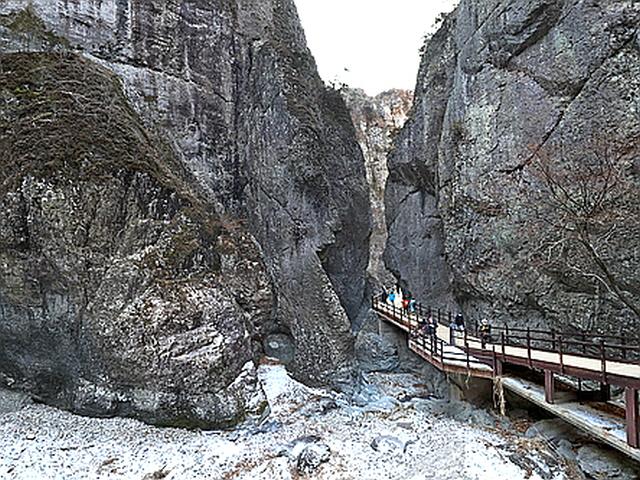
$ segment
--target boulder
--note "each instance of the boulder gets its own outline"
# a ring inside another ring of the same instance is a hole
[[[29,396],[21,393],[8,390],[4,389],[0,389],[0,416],[9,413],[15,412],[19,410],[32,403],[32,402]]]
[[[331,450],[328,445],[321,443],[312,443],[307,445],[301,450],[296,459],[296,468],[299,473],[304,475],[313,473],[324,463],[328,462],[331,456]]]
[[[372,449],[383,454],[403,453],[405,448],[405,442],[394,436],[390,435],[381,435],[373,439],[370,445]]]
[[[595,445],[585,445],[578,450],[577,457],[577,462],[582,471],[590,478],[596,480],[635,480],[640,478],[640,466],[624,457],[613,450]]]
[[[375,333],[370,333],[364,332],[359,335],[356,341],[355,348],[356,355],[360,368],[365,372],[388,372],[396,370],[399,365],[398,351],[394,343],[383,337]]]
[[[210,428],[231,426],[265,409],[265,399],[256,378],[252,335],[270,313],[273,300],[267,272],[256,243],[245,229],[225,226],[220,216],[209,210],[207,201],[193,185],[166,143],[148,133],[141,118],[134,112],[113,72],[74,54],[18,53],[1,55],[0,92],[7,101],[0,104],[0,116],[9,120],[10,128],[0,130],[0,164],[5,175],[0,186],[0,322],[0,379],[12,388],[32,394],[38,400],[86,415],[135,417],[154,424]]]
[[[588,437],[569,424],[559,419],[547,419],[536,422],[525,431],[525,437],[532,438],[539,436],[552,443],[557,443],[562,440],[567,440],[574,444],[588,441]]]

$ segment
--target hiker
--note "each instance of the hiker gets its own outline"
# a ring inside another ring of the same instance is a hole
[[[403,294],[402,290],[398,288],[395,293],[394,305],[399,310],[403,308]]]
[[[449,337],[450,337],[449,341],[451,345],[455,345],[456,344],[455,339],[456,341],[456,331],[458,330],[455,318],[453,318],[450,323],[449,326]]]
[[[394,305],[395,301],[395,297],[396,295],[394,291],[392,290],[391,290],[388,295],[387,298],[387,303],[391,305]]]
[[[482,348],[484,349],[487,343],[491,342],[491,326],[487,319],[483,319],[479,328],[480,337],[481,341]]]
[[[459,331],[464,331],[465,329],[465,324],[463,315],[459,312],[455,317],[454,321],[455,329]]]
[[[416,303],[415,299],[412,298],[409,303],[409,310],[411,313],[415,313],[416,311]]]
[[[432,315],[430,315],[427,321],[426,328],[427,334],[430,336],[435,336],[437,331],[437,324],[435,320]]]
[[[409,298],[404,298],[402,302],[402,306],[405,311],[407,311],[409,310],[409,306],[410,302]]]
[[[419,319],[418,323],[418,327],[416,331],[415,336],[426,336],[428,333],[428,323],[423,320],[424,319]]]

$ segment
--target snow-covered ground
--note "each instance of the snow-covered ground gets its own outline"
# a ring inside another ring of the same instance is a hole
[[[84,418],[41,405],[25,405],[20,409],[0,415],[0,478],[28,480],[50,479],[222,479],[274,480],[300,478],[347,480],[351,479],[454,480],[551,480],[569,478],[543,444],[508,432],[461,423],[437,412],[438,401],[430,398],[418,378],[410,375],[380,375],[371,377],[381,395],[376,402],[354,406],[333,393],[310,389],[292,380],[280,365],[265,364],[260,367],[259,374],[272,407],[271,413],[260,425],[248,426],[229,432],[207,432],[155,428],[133,420]]]

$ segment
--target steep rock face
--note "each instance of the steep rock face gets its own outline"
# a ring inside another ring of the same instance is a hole
[[[396,138],[388,162],[389,176],[385,193],[386,217],[388,236],[384,259],[386,265],[411,291],[418,298],[443,305],[450,305],[454,303],[451,290],[449,267],[444,256],[442,222],[437,207],[439,139],[448,100],[452,87],[457,55],[453,33],[455,29],[455,19],[450,16],[443,26],[426,45],[414,94],[414,103],[406,124]]]
[[[385,195],[385,187],[388,175],[387,158],[395,135],[405,123],[412,104],[412,92],[403,90],[391,90],[370,98],[363,90],[344,88],[341,92],[350,111],[356,131],[357,138],[364,155],[373,222],[370,244],[370,251],[368,273],[375,279],[376,283],[389,285],[393,283],[393,277],[384,264],[383,257],[387,236],[384,199]]]
[[[101,67],[121,81],[126,101],[138,119],[141,138],[164,154],[156,160],[154,183],[163,184],[173,177],[183,178],[180,190],[195,192],[203,215],[210,215],[230,233],[207,240],[221,258],[193,278],[187,266],[174,275],[188,277],[194,286],[176,286],[175,294],[161,286],[147,304],[140,297],[145,293],[127,286],[127,276],[114,269],[108,288],[123,289],[112,303],[113,292],[105,291],[97,298],[88,291],[83,298],[94,298],[95,327],[117,321],[119,328],[93,334],[110,336],[100,348],[105,351],[127,338],[133,323],[146,316],[143,305],[157,305],[148,335],[140,335],[141,346],[161,341],[162,331],[154,322],[170,322],[168,336],[181,334],[180,341],[194,346],[182,349],[186,362],[218,362],[216,368],[196,370],[175,368],[166,374],[167,389],[181,396],[185,380],[201,386],[205,396],[224,383],[228,394],[254,386],[250,370],[243,376],[237,370],[273,336],[289,344],[290,369],[308,383],[347,380],[353,348],[350,319],[357,316],[364,300],[370,217],[363,161],[348,114],[338,94],[325,88],[317,74],[291,0],[261,2],[185,0],[167,2],[64,0],[11,0],[0,3],[0,39],[2,52],[76,52],[90,69]],[[141,184],[116,181],[82,190],[83,197],[71,200],[67,191],[59,193],[75,210],[60,207],[49,214],[106,223],[120,209],[111,204],[118,199],[144,195]],[[12,338],[22,340],[22,352],[45,351],[53,345],[38,345],[50,321],[65,330],[56,344],[79,341],[78,322],[88,329],[84,310],[62,303],[58,313],[43,309],[31,332],[12,332]],[[42,305],[39,285],[44,281],[32,270],[24,275],[24,282],[1,290],[3,313],[18,324],[33,314],[20,309],[24,303]],[[63,275],[77,276],[84,257],[63,249],[58,256],[68,266],[46,273],[47,282],[70,288]],[[234,400],[206,402],[204,396],[193,417],[221,425],[234,416],[205,408],[233,409]],[[169,229],[157,255],[169,255],[172,248],[189,250],[198,243]],[[16,355],[1,364],[8,383],[17,379],[10,371],[18,368],[24,376],[33,369],[29,359]],[[121,255],[144,258],[150,237],[132,225],[132,247]],[[115,116],[81,111],[77,122],[95,118],[118,142],[122,131],[111,129]],[[119,381],[131,391],[154,380],[136,367]],[[91,406],[90,400],[74,402],[71,409],[128,415],[128,407]],[[13,210],[20,213],[43,195],[47,187],[22,194],[12,186],[20,202]],[[60,240],[75,228],[63,222],[43,228],[45,237]],[[86,77],[81,76],[67,80],[77,105],[92,104],[92,94],[74,94]],[[170,193],[151,193],[133,203],[145,213]],[[146,403],[137,412],[149,410],[163,419],[161,398],[141,394]],[[154,371],[166,359],[154,356],[151,347],[144,347],[145,367]],[[39,177],[43,183],[65,172],[66,162],[54,164]],[[106,176],[120,177],[119,152],[105,162]],[[201,327],[202,317],[219,323],[200,338],[188,332]],[[119,230],[106,233],[99,241],[121,248]],[[95,207],[100,192],[89,198],[91,189],[108,193],[112,201]],[[42,152],[28,143],[21,146],[36,163]],[[168,319],[185,314],[190,325],[175,325]],[[17,252],[3,249],[6,261],[17,262]],[[225,346],[219,358],[208,354],[221,342]],[[69,152],[69,161],[83,163],[76,150]],[[59,359],[49,364],[52,372],[68,360]],[[116,360],[104,359],[104,369],[116,368]],[[71,137],[73,128],[69,123],[59,133]],[[167,151],[175,152],[176,162],[166,163]],[[192,303],[205,313],[188,315]],[[66,370],[81,369],[84,356]],[[11,135],[5,141],[16,151],[16,138]],[[99,104],[109,111],[110,99],[104,96]],[[27,378],[22,386],[33,391],[36,385]],[[192,229],[200,228],[200,218],[191,220]],[[46,117],[36,124],[46,131]],[[228,384],[234,373],[240,385]],[[103,387],[117,382],[104,377]],[[7,92],[9,106],[16,91]],[[84,286],[82,277],[74,288]],[[24,230],[34,234],[29,223]]]
[[[387,199],[389,241],[386,256],[387,265],[426,300],[463,309],[468,315],[533,325],[548,324],[590,332],[634,333],[640,315],[638,270],[640,237],[640,179],[638,168],[640,129],[639,102],[640,82],[640,6],[621,1],[499,0],[489,1],[464,0],[426,46],[418,80],[415,106],[411,118],[396,143],[396,153],[391,157]]]
[[[40,400],[90,415],[128,415],[161,424],[211,427],[232,425],[264,408],[264,397],[255,380],[253,334],[270,316],[273,301],[268,276],[257,247],[248,234],[226,227],[217,215],[210,212],[167,147],[150,136],[127,102],[113,74],[73,55],[44,54],[4,54],[0,60],[0,164],[2,168],[0,187],[0,382],[33,393]]]

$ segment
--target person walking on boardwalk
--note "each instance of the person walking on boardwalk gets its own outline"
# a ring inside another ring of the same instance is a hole
[[[387,303],[394,306],[396,294],[395,291],[391,290],[388,295],[387,298]]]
[[[400,311],[403,307],[403,294],[402,290],[398,287],[395,292],[394,306]]]
[[[434,315],[430,315],[427,321],[426,327],[427,329],[427,334],[430,336],[435,336],[437,331],[437,324],[433,316]]]
[[[485,348],[486,344],[491,342],[491,326],[487,319],[483,319],[479,328],[481,343],[483,349]]]
[[[409,309],[410,300],[408,297],[404,297],[402,302],[402,306],[405,311],[408,311]]]
[[[455,327],[456,330],[460,331],[464,331],[465,329],[465,323],[464,318],[461,312],[458,312],[455,317],[454,323]]]
[[[418,327],[416,331],[416,335],[423,336],[427,336],[428,334],[428,322],[427,322],[423,319],[419,319],[418,322]]]

